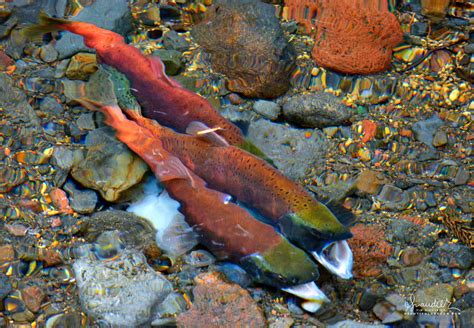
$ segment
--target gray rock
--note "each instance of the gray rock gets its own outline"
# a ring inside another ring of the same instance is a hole
[[[58,56],[59,55],[57,51],[54,47],[52,43],[49,43],[49,44],[42,46],[40,49],[39,55],[41,59],[42,60],[47,63],[51,63],[57,60]]]
[[[65,147],[55,147],[55,149],[53,155],[54,163],[60,168],[64,170],[69,171],[73,164],[74,160],[74,152],[71,150]]]
[[[417,122],[418,123],[413,124],[412,129],[417,140],[425,144],[430,147],[433,147],[433,142],[434,136],[437,131],[443,124],[443,121],[437,116],[435,115],[430,118],[426,120]]]
[[[40,110],[49,114],[54,115],[62,114],[63,112],[63,106],[54,98],[49,96],[40,101]]]
[[[456,244],[444,244],[434,250],[431,257],[434,262],[441,266],[446,266],[452,268],[469,269],[473,265],[474,261],[474,251],[468,247],[464,245]]]
[[[190,45],[190,44],[186,39],[179,35],[176,31],[172,30],[168,31],[163,37],[163,44],[165,48],[171,50],[175,50],[179,52],[183,52],[189,49]]]
[[[82,130],[94,130],[96,127],[94,117],[94,113],[90,112],[86,112],[88,113],[82,113],[76,121],[77,126]]]
[[[183,313],[187,308],[187,304],[182,295],[174,292],[168,295],[162,303],[158,305],[157,310],[156,308],[155,316],[161,317],[166,316]]]
[[[228,80],[227,89],[233,92],[240,93],[248,97],[269,98],[275,98],[285,93],[289,87],[290,75],[294,66],[294,49],[287,41],[281,28],[273,6],[256,0],[218,0],[206,11],[206,18],[195,26],[191,33],[204,50],[210,54],[211,64],[216,71],[225,75]]]
[[[19,122],[26,122],[38,127],[40,126],[40,121],[32,107],[28,102],[25,94],[19,88],[15,87],[14,82],[6,73],[0,73],[0,107],[4,109],[3,116],[8,118],[10,123]]]
[[[98,320],[102,320],[115,327],[131,327],[145,324],[151,322],[152,308],[161,304],[172,290],[172,285],[160,274],[156,272],[148,265],[144,256],[137,251],[125,250],[117,258],[102,261],[84,257],[76,261],[73,266],[82,305],[88,315]]]
[[[461,312],[456,318],[456,327],[474,327],[474,308],[471,307],[470,309],[467,309]]]
[[[138,157],[134,154],[123,144],[114,137],[115,133],[111,128],[106,127],[90,131],[86,138],[86,142],[87,150],[80,156],[75,159],[71,172],[72,177],[85,187],[98,191],[105,200],[109,201],[116,201],[124,191],[138,184],[142,179],[147,169],[147,165]]]
[[[268,325],[269,328],[288,328],[292,327],[293,323],[294,323],[294,319],[290,317],[274,317],[269,320]]]
[[[320,91],[309,94],[301,94],[291,97],[283,106],[283,115],[290,121],[305,127],[321,128],[329,126],[336,126],[346,123],[352,115],[350,108],[343,104],[339,98],[331,94]]]
[[[252,284],[252,280],[246,271],[239,266],[235,264],[231,263],[224,263],[216,267],[216,271],[223,273],[228,280],[235,283],[239,284],[241,287],[246,288]]]
[[[422,288],[417,290],[414,296],[414,305],[422,308],[424,312],[435,314],[441,314],[446,313],[449,309],[453,295],[453,287],[448,284],[437,284],[430,287]]]
[[[369,328],[367,327],[374,328],[388,328],[389,326],[381,324],[373,324],[358,322],[350,320],[343,320],[345,321],[340,321],[334,324],[329,325],[326,327],[331,328]]]
[[[9,283],[9,278],[1,272],[0,273],[0,301],[2,301],[12,290],[12,286],[10,282]]]
[[[380,193],[377,197],[382,203],[384,207],[391,210],[395,210],[399,211],[405,209],[408,205],[410,199],[409,197],[409,193],[405,192],[401,189],[396,187],[393,185],[388,184],[384,185]]]
[[[253,110],[257,113],[268,119],[272,120],[276,120],[280,114],[281,112],[281,107],[277,103],[269,101],[261,100],[259,100],[255,102],[253,106]]]
[[[20,59],[23,55],[24,50],[28,42],[28,40],[21,34],[19,29],[15,28],[15,29],[11,30],[10,35],[6,43],[6,47],[5,51],[11,58],[16,59]]]
[[[393,240],[396,241],[407,244],[410,244],[415,241],[419,242],[420,229],[416,224],[410,221],[406,220],[398,219],[400,220],[394,220],[390,225],[388,231]]]
[[[278,168],[287,176],[295,180],[304,178],[306,173],[311,167],[325,165],[325,160],[326,152],[328,148],[327,139],[321,131],[308,129],[296,129],[289,126],[270,122],[264,119],[260,119],[250,123],[247,137],[268,156],[272,159]],[[306,138],[305,133],[310,133],[312,137]]]
[[[64,190],[68,192],[69,196],[70,205],[72,209],[79,213],[84,214],[92,213],[96,206],[98,199],[97,195],[94,191],[90,190],[80,190],[70,181],[64,185]]]
[[[172,76],[176,75],[180,72],[183,67],[183,64],[181,60],[181,54],[179,51],[173,50],[159,49],[155,51],[154,50],[153,55],[157,56],[162,60],[165,65],[165,70],[166,74]]]
[[[448,142],[448,137],[445,131],[439,130],[435,133],[435,134],[433,138],[433,143],[432,141],[433,146],[438,147],[440,147],[446,145]]]
[[[77,15],[70,18],[73,21],[80,21],[94,24],[102,28],[114,31],[125,36],[132,29],[130,8],[129,10],[128,1],[116,0],[109,0],[107,1],[95,1],[89,6],[84,7]],[[63,59],[81,51],[88,52],[92,50],[85,46],[82,37],[71,33],[64,33],[61,38],[57,42],[55,47],[59,54],[59,58]],[[107,16],[107,20],[103,18]]]

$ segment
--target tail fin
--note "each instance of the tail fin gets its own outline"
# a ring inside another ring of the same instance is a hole
[[[37,24],[31,25],[21,30],[21,34],[26,37],[31,39],[39,37],[46,33],[67,29],[67,25],[71,24],[71,22],[65,19],[54,18],[49,16],[42,10],[39,15],[39,23]]]

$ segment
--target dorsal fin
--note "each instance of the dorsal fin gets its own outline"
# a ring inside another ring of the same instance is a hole
[[[211,143],[215,145],[224,147],[229,146],[228,142],[221,136],[215,132],[222,128],[210,128],[202,122],[196,121],[192,121],[186,129],[186,133],[193,136],[204,139]]]
[[[170,84],[171,86],[181,88],[181,85],[177,82],[167,76],[165,72],[165,66],[159,57],[153,56],[147,56],[148,60],[150,63],[151,68],[155,75],[159,78],[164,80]]]

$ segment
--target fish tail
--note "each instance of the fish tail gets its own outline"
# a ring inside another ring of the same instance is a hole
[[[68,26],[72,24],[72,22],[65,19],[55,18],[49,16],[42,10],[39,14],[39,23],[31,25],[22,29],[21,34],[26,37],[31,39],[36,38],[44,34],[56,31],[63,30],[67,30]]]

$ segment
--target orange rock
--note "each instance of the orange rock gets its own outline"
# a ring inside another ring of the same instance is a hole
[[[71,214],[74,212],[73,211],[69,205],[69,201],[65,192],[61,189],[57,188],[53,188],[50,193],[49,196],[50,196],[53,203],[58,209],[60,211],[67,214]]]
[[[361,121],[363,133],[362,142],[366,143],[374,138],[376,133],[377,125],[376,123],[370,120],[364,120],[362,122]]]
[[[394,249],[385,241],[385,235],[380,225],[372,225],[368,226],[361,224],[357,224],[350,230],[353,234],[353,238],[348,240],[354,255],[354,276],[359,278],[364,277],[373,277],[378,275],[382,272],[381,268]]]
[[[34,312],[38,312],[40,309],[43,300],[45,296],[45,294],[42,289],[36,286],[32,286],[24,289],[21,291],[22,298],[26,306],[30,311]]]
[[[403,40],[403,32],[399,23],[395,16],[389,12],[387,0],[340,0],[336,1],[326,0],[285,0],[285,16],[290,19],[294,19],[305,27],[307,33],[311,33],[316,41],[312,54],[318,65],[337,71],[350,74],[370,74],[387,70],[391,65],[392,48]]]
[[[13,246],[8,244],[9,245],[6,245],[0,246],[0,264],[14,260],[15,256],[15,252]]]

